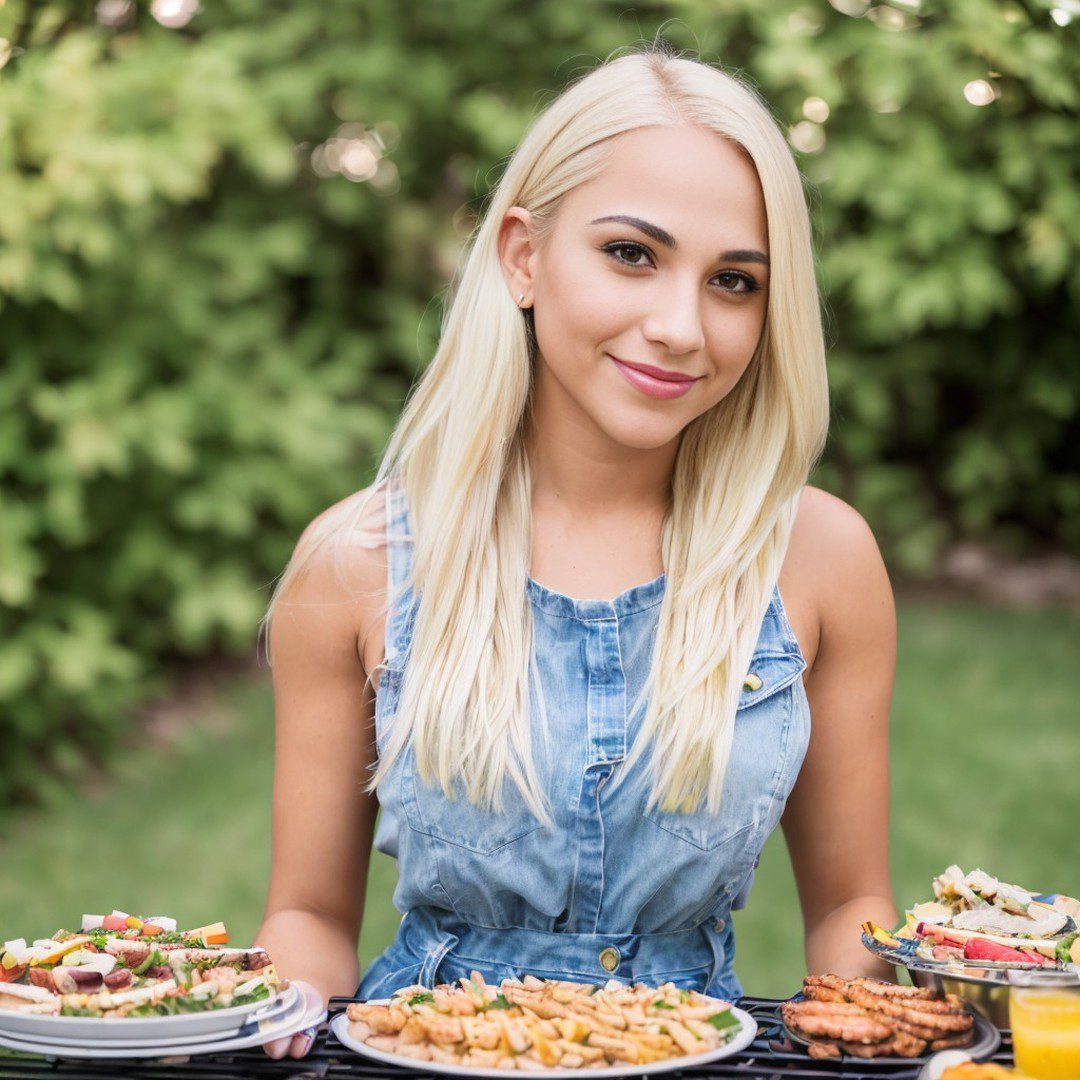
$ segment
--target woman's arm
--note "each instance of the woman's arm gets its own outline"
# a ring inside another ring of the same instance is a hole
[[[872,533],[859,514],[840,500],[811,488],[802,497],[785,572],[803,583],[819,618],[816,656],[804,679],[811,709],[811,736],[808,751],[782,822],[797,883],[804,921],[808,971],[895,978],[893,968],[868,953],[860,943],[860,924],[868,919],[890,928],[896,921],[888,863],[889,779],[888,717],[895,669],[896,619],[889,579]]]
[[[270,881],[263,922],[256,936],[284,977],[308,982],[326,1002],[333,995],[353,995],[359,980],[357,945],[362,919],[368,864],[377,809],[375,797],[362,791],[374,758],[374,699],[361,659],[364,628],[373,625],[375,607],[385,596],[385,549],[356,549],[343,580],[329,553],[317,552],[308,569],[281,598],[272,618],[269,642],[274,692],[276,734]],[[315,519],[296,547],[301,552],[320,519]]]

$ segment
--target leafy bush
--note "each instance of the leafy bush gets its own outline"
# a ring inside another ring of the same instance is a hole
[[[213,652],[253,650],[255,626],[299,528],[320,509],[363,484],[416,369],[433,351],[439,312],[431,309],[502,161],[546,97],[615,49],[656,33],[753,77],[791,132],[813,184],[833,331],[834,437],[820,481],[852,500],[872,521],[897,568],[927,570],[950,537],[1003,535],[1023,544],[1080,540],[1080,480],[1065,466],[1076,440],[1075,310],[1080,209],[1069,181],[1077,94],[1075,34],[1040,6],[970,0],[867,6],[859,0],[749,0],[573,4],[571,0],[303,3],[272,9],[248,0],[208,6],[183,28],[166,29],[138,5],[10,2],[0,10],[0,628],[0,805],[41,793],[108,747],[172,662]],[[982,79],[997,98],[986,107],[968,104],[963,88]]]

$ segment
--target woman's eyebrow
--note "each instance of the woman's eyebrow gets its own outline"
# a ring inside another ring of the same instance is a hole
[[[670,233],[658,226],[636,217],[625,215],[610,215],[593,220],[589,225],[595,225],[612,222],[625,224],[637,229],[657,242],[673,250],[677,250],[679,244]],[[721,253],[718,261],[750,262],[769,266],[769,257],[764,253],[755,249],[736,249]]]

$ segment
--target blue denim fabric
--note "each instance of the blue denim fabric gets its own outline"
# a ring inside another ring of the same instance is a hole
[[[377,789],[381,810],[376,848],[398,860],[399,877],[393,904],[405,915],[392,945],[365,971],[357,995],[367,998],[387,996],[401,986],[453,981],[478,969],[490,982],[525,973],[584,981],[669,981],[732,1001],[743,995],[735,970],[731,910],[744,906],[764,842],[777,824],[802,763],[810,733],[809,706],[800,676],[806,665],[777,591],[767,608],[750,668],[761,686],[742,690],[720,812],[669,813],[646,809],[647,785],[641,766],[617,788],[604,786],[629,752],[645,709],[627,715],[647,677],[665,579],[663,575],[609,600],[576,600],[527,579],[535,631],[530,695],[535,760],[555,818],[554,829],[537,822],[511,783],[506,784],[503,811],[494,815],[421,782],[408,747]],[[384,747],[397,707],[417,606],[410,590],[400,590],[412,555],[408,510],[397,485],[387,494],[390,606],[386,630],[386,662],[376,694],[376,738]]]

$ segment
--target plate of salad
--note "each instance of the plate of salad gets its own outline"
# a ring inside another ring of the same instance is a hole
[[[1042,976],[1075,983],[1080,972],[1080,901],[1059,893],[1043,894],[1001,881],[978,868],[970,873],[953,864],[931,882],[935,898],[906,910],[904,924],[891,932],[870,922],[863,924],[863,946],[890,962],[914,970],[1006,983],[1010,973],[1037,972]]]
[[[108,915],[84,915],[79,930],[62,929],[46,940],[8,939],[0,950],[0,1033],[31,1038],[106,1041],[174,1039],[235,1031],[246,1022],[275,1012],[289,1001],[280,998],[296,990],[279,977],[265,949],[232,947],[222,922],[180,931],[175,920],[164,916],[136,916],[116,909]]]

